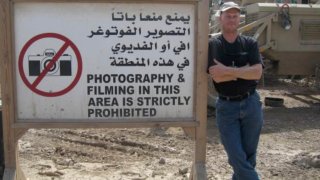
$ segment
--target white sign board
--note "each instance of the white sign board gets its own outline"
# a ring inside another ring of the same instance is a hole
[[[151,4],[145,3],[135,4],[113,3],[27,3],[19,2],[14,4],[14,27],[16,67],[17,109],[17,118],[24,121],[40,119],[44,121],[50,121],[58,119],[65,119],[69,121],[81,119],[109,120],[126,119],[192,119],[194,115],[195,40],[195,8],[193,4]]]

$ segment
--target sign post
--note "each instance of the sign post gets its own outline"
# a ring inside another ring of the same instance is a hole
[[[6,10],[0,14],[1,79],[3,103],[4,134],[6,147],[5,151],[6,163],[7,176],[23,178],[22,172],[19,176],[17,160],[17,141],[28,128],[119,128],[163,126],[170,127],[182,127],[193,133],[196,142],[192,172],[190,179],[206,179],[205,167],[206,141],[207,64],[208,24],[208,1],[185,0],[145,1],[120,1],[116,3],[107,0],[96,2],[68,2],[64,0],[51,2],[18,1],[0,0],[0,7]]]

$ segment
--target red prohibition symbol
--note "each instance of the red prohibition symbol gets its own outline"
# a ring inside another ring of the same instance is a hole
[[[82,71],[82,60],[81,55],[78,49],[74,43],[70,40],[64,36],[59,34],[53,33],[44,33],[36,36],[30,39],[23,47],[19,55],[18,63],[19,73],[23,81],[28,88],[35,93],[42,96],[49,97],[54,97],[63,95],[67,93],[73,88],[74,88],[80,79]],[[42,71],[38,73],[36,79],[32,82],[29,81],[26,75],[26,73],[23,66],[23,61],[27,51],[32,44],[37,41],[46,38],[51,38],[60,40],[64,42],[62,46],[55,54],[50,61],[45,62],[45,66]],[[75,76],[73,80],[70,85],[59,91],[53,92],[49,92],[39,89],[38,86],[40,83],[49,72],[52,69],[56,66],[56,62],[62,57],[65,50],[70,47],[74,52],[76,57],[77,63],[77,71]]]

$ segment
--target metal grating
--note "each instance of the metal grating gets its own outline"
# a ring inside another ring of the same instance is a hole
[[[316,40],[320,40],[320,20],[302,20],[300,26],[301,39],[304,40],[312,40],[312,41]]]

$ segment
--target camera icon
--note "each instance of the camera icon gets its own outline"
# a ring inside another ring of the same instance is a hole
[[[28,56],[29,70],[29,76],[39,76],[42,71],[46,69],[48,71],[46,75],[47,76],[70,76],[72,75],[71,64],[71,59],[72,59],[71,55],[65,54],[62,55],[53,65],[50,69],[47,69],[47,65],[51,62],[56,53],[53,49],[45,49],[43,55],[38,54],[36,55],[30,55]]]

